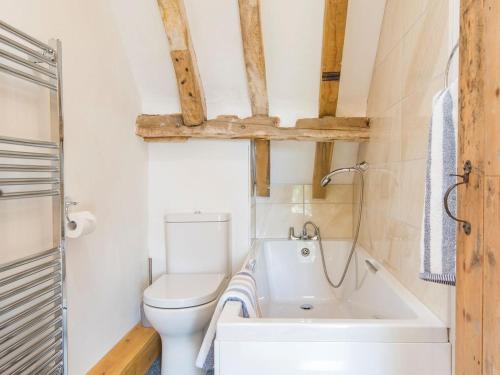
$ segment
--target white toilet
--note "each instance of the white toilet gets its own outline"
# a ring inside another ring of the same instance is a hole
[[[144,293],[144,312],[153,327],[160,335],[162,343],[162,360],[161,371],[162,375],[201,375],[204,371],[195,367],[195,360],[202,341],[204,332],[214,311],[218,298],[226,286],[230,272],[229,239],[229,215],[217,213],[180,213],[165,215],[166,273],[158,278]]]

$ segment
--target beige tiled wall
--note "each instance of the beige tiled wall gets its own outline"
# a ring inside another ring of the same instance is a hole
[[[352,238],[352,230],[353,190],[353,185],[328,185],[326,199],[322,200],[312,199],[312,192],[311,185],[294,185],[284,184],[282,185],[272,185],[269,198],[256,197],[256,238],[287,238],[289,226],[294,226],[296,234],[300,231],[304,222],[310,220],[319,226],[323,238]]]
[[[364,213],[360,236],[360,243],[378,259],[409,289],[444,321],[449,322],[451,307],[450,300],[452,288],[420,281],[418,275],[420,262],[419,253],[420,229],[422,217],[426,156],[432,96],[444,86],[444,73],[451,46],[449,33],[449,0],[387,0],[386,8],[368,103],[368,115],[371,119],[372,136],[369,143],[361,146],[358,160],[366,160],[371,164],[366,176]]]

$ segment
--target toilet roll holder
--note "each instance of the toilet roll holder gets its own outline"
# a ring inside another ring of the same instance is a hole
[[[72,220],[69,218],[70,208],[75,206],[79,204],[80,203],[72,200],[68,197],[66,197],[65,200],[64,208],[65,212],[65,216],[67,223],[67,228],[71,230],[75,230],[77,226],[76,222]]]

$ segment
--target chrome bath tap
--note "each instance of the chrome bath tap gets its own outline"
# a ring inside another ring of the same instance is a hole
[[[294,227],[290,227],[289,230],[289,235],[288,239],[291,240],[300,240],[304,241],[311,240],[318,240],[319,236],[319,227],[311,221],[308,221],[304,223],[301,234],[297,236],[296,234],[295,236],[295,231]],[[313,235],[309,235],[307,229],[308,226],[312,226],[314,230]]]

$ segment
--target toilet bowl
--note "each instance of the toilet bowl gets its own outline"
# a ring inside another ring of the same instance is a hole
[[[204,332],[213,314],[217,301],[227,282],[226,274],[164,274],[145,290],[143,297],[144,301],[144,312],[153,327],[160,335],[162,344],[162,356],[161,371],[162,375],[200,375],[206,373],[195,366],[195,362],[203,337]]]
[[[200,375],[206,373],[195,367],[195,361],[202,342],[204,332],[213,314],[218,298],[225,288],[230,274],[231,260],[229,251],[230,225],[230,215],[226,213],[167,213],[164,218],[165,252],[165,273],[145,290],[143,297],[145,315],[155,330],[159,333],[162,343],[162,375]]]

